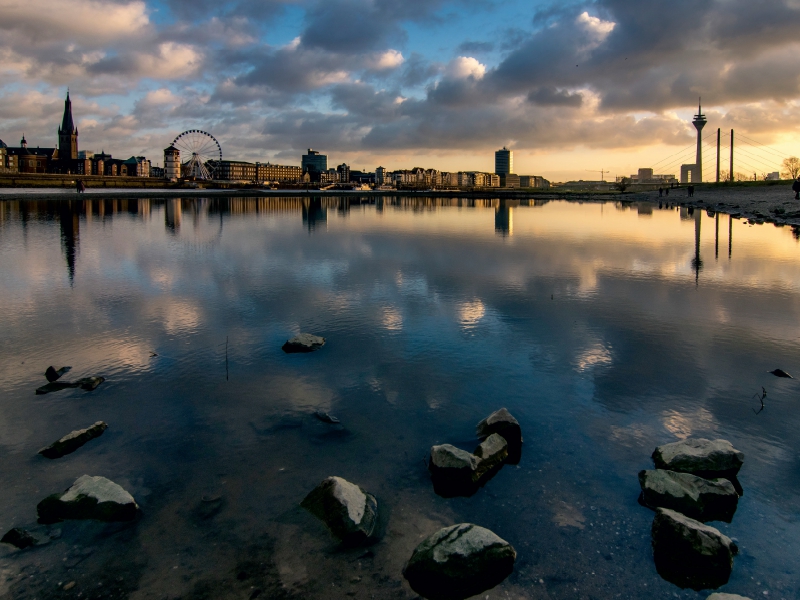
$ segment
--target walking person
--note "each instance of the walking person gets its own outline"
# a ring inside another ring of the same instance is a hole
[[[689,185],[688,187],[687,185],[687,193],[688,197],[693,197],[694,191],[694,187],[693,185]]]
[[[658,190],[659,192],[659,197],[662,197],[663,195],[663,188],[661,187],[660,186]]]
[[[796,200],[800,200],[800,176],[798,176],[798,178],[794,181],[792,185],[792,189],[795,193],[795,198]]]
[[[76,190],[77,194],[80,194],[81,192],[81,185],[82,183],[80,179],[78,179],[75,184],[76,186]]]

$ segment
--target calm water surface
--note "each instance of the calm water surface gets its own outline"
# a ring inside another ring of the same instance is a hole
[[[373,598],[415,598],[400,572],[418,541],[443,526],[466,521],[490,528],[515,546],[519,555],[513,576],[481,598],[704,598],[710,593],[681,590],[657,576],[650,548],[651,511],[639,505],[637,471],[650,466],[654,446],[692,436],[727,438],[747,456],[739,479],[745,491],[732,524],[712,523],[740,544],[731,580],[722,590],[756,598],[800,597],[800,399],[797,380],[778,379],[766,372],[777,367],[800,376],[800,247],[791,230],[655,205],[550,203],[513,206],[498,202],[397,198],[365,204],[338,199],[196,199],[186,200],[2,201],[0,212],[0,529],[35,527],[36,503],[85,474],[107,476],[132,492],[143,512],[135,524],[62,523],[52,543],[27,551],[0,548],[1,598],[251,598]],[[470,498],[441,499],[433,491],[423,459],[435,442],[475,449],[474,424],[503,405],[520,420],[525,438],[523,456]],[[329,474],[343,476],[375,494],[387,509],[384,539],[368,551],[341,549],[320,523],[297,506],[307,492]],[[51,461],[36,455],[41,447],[99,419],[109,423],[106,434],[63,459]],[[74,389],[36,397],[50,365],[74,367],[68,378],[102,374],[107,381],[92,393]],[[285,355],[282,342],[300,330],[323,335],[329,343],[311,355]],[[312,417],[316,409],[336,415],[344,426],[335,428]],[[764,386],[768,394],[763,412],[754,396]]]

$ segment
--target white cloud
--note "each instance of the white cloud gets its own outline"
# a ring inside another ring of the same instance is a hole
[[[603,40],[612,32],[616,25],[616,23],[610,21],[606,21],[590,15],[585,11],[577,17],[576,21],[584,30],[593,35],[596,40],[601,41]]]
[[[82,45],[93,45],[137,36],[149,25],[146,4],[142,1],[120,3],[107,0],[37,0],[33,2],[21,0],[0,0],[0,29],[13,30],[21,33],[33,43],[49,43],[77,38]]]
[[[384,70],[393,69],[399,67],[405,60],[402,54],[398,50],[390,49],[382,53],[372,56],[368,62],[369,67],[375,70]]]
[[[472,57],[459,56],[448,63],[445,72],[446,76],[455,79],[465,79],[469,77],[476,79],[482,79],[486,72],[486,66],[480,63],[476,58]]]

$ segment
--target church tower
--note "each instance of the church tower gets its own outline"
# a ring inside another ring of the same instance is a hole
[[[58,131],[59,143],[58,154],[60,159],[78,159],[78,131],[74,125],[72,114],[71,102],[68,90],[65,102],[64,113],[61,126]]]

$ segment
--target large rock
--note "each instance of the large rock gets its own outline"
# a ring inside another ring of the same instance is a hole
[[[54,381],[39,387],[35,390],[36,395],[43,395],[48,393],[60,391],[64,389],[75,388],[79,387],[87,391],[92,391],[105,381],[105,378],[100,376],[95,376],[91,377],[83,378],[73,382]]]
[[[306,333],[301,333],[286,341],[282,348],[285,353],[300,353],[311,352],[320,348],[325,344],[326,338]]]
[[[473,495],[479,487],[477,482],[480,477],[478,471],[479,457],[449,444],[431,446],[429,467],[435,492],[443,497],[464,496]]]
[[[475,456],[479,458],[475,476],[479,479],[493,469],[501,466],[508,456],[508,444],[506,440],[498,434],[492,434],[482,442],[474,452]]]
[[[358,486],[340,477],[333,476],[324,480],[302,501],[301,506],[323,521],[333,534],[344,542],[350,544],[361,544],[370,541],[376,532],[378,517],[378,507],[376,498]]]
[[[750,598],[735,594],[721,593],[717,592],[708,596],[706,600],[751,600]]]
[[[662,507],[675,510],[700,521],[720,520],[730,522],[737,508],[739,496],[731,482],[726,479],[709,480],[690,474],[657,469],[659,470],[644,470],[639,473],[639,480],[642,491],[641,502],[652,508]]]
[[[726,440],[709,440],[701,438],[689,439],[660,446],[656,448],[652,455],[656,468],[673,471],[684,472],[707,477],[731,477],[737,474],[744,461],[744,454],[736,449]]]
[[[513,547],[490,530],[468,523],[463,523],[441,529],[418,545],[404,569],[403,574],[414,591],[431,600],[460,600],[473,596],[498,585],[513,571],[516,553]]]
[[[102,421],[98,421],[88,428],[74,431],[48,446],[40,450],[39,453],[47,458],[54,459],[62,457],[73,452],[91,440],[101,435],[107,429],[108,425]]]
[[[104,521],[122,521],[133,520],[137,514],[138,506],[132,496],[120,486],[104,477],[84,475],[77,479],[73,485],[63,493],[51,495],[40,502],[37,507],[40,523],[51,523],[66,519],[94,519]]]
[[[652,527],[652,543],[656,568],[663,578],[683,588],[691,588],[697,590],[719,587],[727,582],[730,576],[733,564],[733,556],[739,551],[735,543],[716,529],[672,510],[664,508],[658,508]]]
[[[518,464],[521,457],[521,452],[523,440],[521,432],[521,428],[517,420],[510,414],[506,408],[501,408],[478,423],[476,429],[476,433],[479,439],[484,439],[493,434],[498,434],[504,438],[508,444],[508,457],[507,462],[510,464]]]
[[[19,528],[14,528],[9,531],[0,539],[0,543],[6,543],[16,547],[19,549],[24,549],[33,546],[37,544],[37,540],[29,531]]]

